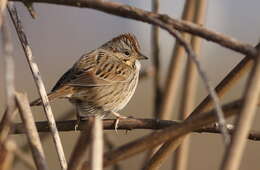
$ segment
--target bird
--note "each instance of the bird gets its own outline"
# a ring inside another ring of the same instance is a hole
[[[90,116],[97,116],[102,118],[111,113],[117,117],[115,125],[116,130],[120,119],[128,118],[117,113],[124,108],[132,97],[136,89],[141,65],[139,60],[145,60],[149,58],[142,54],[139,43],[135,36],[130,33],[124,33],[103,44],[98,48],[87,53],[81,56],[68,71],[64,73],[62,77],[57,82],[48,95],[48,98],[50,102],[55,100],[64,98],[69,100],[75,106],[77,115],[77,120],[87,119]],[[37,106],[42,105],[42,100],[39,98],[29,104],[32,106]]]

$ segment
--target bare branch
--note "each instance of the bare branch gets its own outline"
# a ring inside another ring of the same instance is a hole
[[[30,107],[27,96],[26,95],[17,93],[16,96],[16,100],[20,115],[23,122],[24,123],[27,136],[32,152],[34,160],[38,170],[46,170],[48,169],[46,159],[43,150],[39,135],[35,125],[35,123]]]
[[[178,86],[180,82],[182,75],[181,71],[183,70],[182,68],[184,64],[184,58],[185,52],[184,48],[180,45],[180,43],[176,41],[170,63],[169,68],[167,75],[167,77],[164,88],[163,100],[161,105],[161,110],[159,114],[160,119],[166,120],[171,118],[172,108],[173,108],[172,103],[176,103],[178,90],[179,90]],[[182,16],[182,20],[190,21],[194,18],[193,17],[195,2],[194,0],[186,0]],[[190,35],[188,34],[184,34],[183,32],[182,36],[187,42],[190,41]]]
[[[232,141],[225,154],[222,164],[222,170],[238,169],[239,167],[243,152],[246,145],[246,137],[248,134],[254,118],[259,100],[260,92],[260,48],[258,48],[258,52],[259,52],[258,56],[256,57],[254,61],[254,65],[248,80],[246,88],[244,94],[242,106],[243,104],[243,106],[237,118],[236,123],[236,127],[234,133],[232,137]]]
[[[159,28],[156,26],[152,26],[151,33],[151,44],[152,56],[152,60],[154,68],[154,73],[155,73],[154,77],[153,81],[154,79],[154,116],[158,117],[157,116],[156,113],[158,114],[160,110],[162,90],[160,85],[161,81],[160,74],[161,74],[160,65],[160,55],[159,36]],[[152,3],[152,10],[154,13],[158,13],[159,11],[159,0],[153,0]]]
[[[100,117],[96,116],[95,115],[94,124],[92,130],[91,151],[90,149],[90,162],[91,170],[102,170],[103,168],[103,132],[102,121]]]
[[[64,152],[62,146],[60,138],[56,126],[54,117],[52,112],[44,85],[41,77],[39,71],[38,67],[33,57],[31,48],[30,47],[25,33],[24,33],[22,25],[18,15],[15,7],[11,6],[8,6],[8,10],[18,35],[20,41],[24,51],[27,61],[29,65],[35,81],[37,88],[39,94],[43,102],[44,111],[48,121],[51,128],[51,131],[55,145],[57,153],[59,158],[60,164],[63,170],[67,170],[67,164]]]
[[[164,88],[163,97],[161,103],[160,111],[158,114],[158,118],[165,120],[168,120],[172,118],[172,112],[176,106],[177,96],[179,89],[180,85],[180,81],[183,76],[182,72],[185,59],[185,51],[181,44],[177,41],[176,40],[168,70],[166,82],[165,81]],[[182,15],[182,19],[187,21],[191,21],[193,18],[194,11],[194,7],[196,2],[192,0],[186,0],[183,11]],[[183,39],[190,43],[190,34],[184,33],[182,33],[182,34]],[[152,155],[150,152],[148,156],[150,158],[159,147],[155,148],[157,149],[152,150]],[[145,168],[149,170],[149,165],[148,167],[146,163]]]
[[[89,117],[89,120],[85,122],[84,123],[82,128],[83,128],[81,133],[79,137],[72,153],[70,159],[68,166],[68,170],[78,170],[82,165],[82,163],[87,159],[83,156],[85,156],[87,149],[92,139],[92,131],[93,127],[94,119],[93,117]],[[76,124],[75,126],[74,124],[74,130],[75,128]],[[77,129],[78,131],[78,128]]]
[[[181,102],[179,119],[182,120],[186,119],[191,113],[194,108],[196,95],[197,91],[197,87],[198,75],[196,71],[196,67],[192,61],[191,60],[187,60],[184,76],[182,97]],[[186,135],[181,143],[181,144],[178,148],[175,153],[174,160],[173,164],[174,170],[186,170],[188,165],[189,146],[190,140],[189,135]],[[205,22],[207,9],[207,0],[202,0],[194,2],[195,9],[193,22],[196,24],[203,26]],[[197,57],[200,57],[201,53],[201,44],[202,40],[201,38],[196,36],[192,36],[191,41],[191,45],[194,51],[197,55]],[[177,145],[175,144],[179,142],[177,142],[173,141],[174,144],[169,144],[167,141],[168,145],[176,145],[173,147],[166,147],[164,146],[165,149],[160,151],[163,152],[168,152],[172,153]],[[160,158],[165,160],[169,157],[167,156]],[[190,1],[186,1],[187,4]],[[163,160],[160,161],[163,162]]]
[[[182,123],[182,121],[161,120],[155,119],[140,119],[128,118],[130,119],[125,119],[121,120],[119,125],[118,130],[126,130],[143,129],[160,130],[171,126],[178,125]],[[77,120],[69,120],[65,121],[57,121],[57,126],[59,131],[63,132],[70,131],[75,131],[75,125],[77,124]],[[214,125],[202,127],[199,129],[192,132],[205,133],[220,133],[220,129],[218,125],[219,124],[214,124]],[[36,126],[38,131],[41,132],[49,132],[48,123],[49,122],[43,121],[39,121],[41,122],[36,122]],[[106,130],[114,130],[114,124],[115,120],[113,119],[104,119],[103,122],[103,128]],[[24,125],[21,123],[17,123],[15,124],[14,125],[14,134],[20,134],[25,133]],[[255,131],[251,131],[250,136],[249,134],[248,139],[257,141],[260,140],[260,133]],[[227,127],[230,133],[233,133],[234,128],[233,125],[228,124]],[[87,122],[83,121],[82,121],[77,129],[78,130],[82,130],[84,129],[83,125]]]
[[[105,153],[104,162],[104,166],[108,166],[115,163],[116,162],[127,158],[141,152],[154,147],[171,139],[176,138],[176,139],[192,131],[200,129],[200,128],[211,124],[215,122],[216,122],[216,117],[214,113],[214,111],[209,111],[211,112],[202,113],[196,116],[191,120],[184,121],[184,122],[178,125],[173,125],[169,127],[138,139],[122,146],[117,149],[110,152]],[[235,114],[240,107],[241,105],[241,100],[239,100],[234,102],[227,104],[223,106],[223,110],[225,110],[225,117],[228,117]],[[83,166],[87,167],[90,165],[86,162]]]
[[[213,101],[216,111],[217,112],[215,112],[218,118],[219,123],[221,127],[223,136],[224,136],[224,141],[226,145],[229,144],[230,140],[229,134],[228,134],[226,126],[225,119],[223,115],[224,114],[221,107],[218,96],[217,95],[214,89],[210,84],[205,72],[204,71],[201,66],[200,63],[197,58],[190,45],[183,39],[179,33],[172,29],[168,26],[167,25],[163,25],[160,21],[154,20],[153,22],[157,23],[166,29],[170,34],[176,38],[179,43],[183,46],[190,60],[191,59],[193,61],[197,68],[198,72],[202,79],[204,83],[205,87],[209,93]]]
[[[257,54],[256,50],[250,45],[245,43],[241,43],[241,42],[233,38],[224,35],[220,33],[215,32],[192,23],[184,21],[182,21],[172,18],[167,15],[163,14],[157,14],[134,7],[126,5],[119,3],[107,1],[95,1],[77,0],[73,1],[55,0],[13,0],[16,1],[30,1],[34,3],[45,3],[63,5],[78,7],[83,8],[89,8],[98,10],[107,13],[123,17],[137,20],[156,25],[168,31],[168,29],[174,29],[184,32],[187,32],[201,37],[209,41],[215,42],[222,46],[244,54],[252,56],[256,56]],[[164,27],[166,26],[169,28],[167,29]],[[161,21],[159,22],[153,22],[155,21]]]
[[[235,85],[238,80],[250,69],[253,64],[253,61],[251,57],[249,56],[245,56],[244,59],[241,60],[225,77],[216,87],[215,89],[217,93],[220,98],[223,97],[226,92]],[[210,96],[208,95],[194,110],[188,118],[189,119],[191,118],[197,114],[210,110],[212,107],[212,101]],[[255,48],[260,48],[260,44],[259,42]]]

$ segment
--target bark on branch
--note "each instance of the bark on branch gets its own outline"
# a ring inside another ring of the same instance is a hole
[[[125,130],[144,129],[157,130],[172,126],[181,124],[183,121],[162,120],[156,119],[140,119],[130,118],[128,119],[124,119],[120,120],[120,122],[118,126],[118,130]],[[57,121],[57,127],[59,131],[75,131],[75,127],[77,123],[77,120],[68,120],[64,121]],[[204,133],[221,133],[218,124],[215,124],[210,126],[201,128],[193,132]],[[37,125],[38,132],[49,132],[48,122],[44,121],[38,121],[40,122],[36,122],[36,127]],[[114,127],[115,119],[104,119],[103,121],[103,125],[105,130],[114,130]],[[25,133],[24,125],[21,123],[16,123],[14,127],[14,134],[18,134]],[[255,131],[251,131],[248,137],[248,139],[257,141],[260,140],[260,132]],[[84,125],[87,120],[85,121],[81,121],[77,129],[77,130],[81,131],[84,129]],[[227,128],[229,131],[229,133],[232,133],[234,129],[234,126],[228,123]]]
[[[15,1],[23,2],[40,3],[44,3],[71,6],[82,8],[89,8],[115,15],[144,22],[158,26],[167,31],[166,27],[171,27],[169,28],[175,29],[182,32],[187,32],[201,37],[205,39],[216,43],[224,47],[228,48],[246,55],[252,56],[256,56],[257,53],[253,46],[246,43],[243,43],[235,39],[219,33],[189,22],[175,19],[165,14],[158,14],[127,5],[119,3],[106,1],[80,0],[72,0],[74,1],[68,0],[12,0]],[[158,24],[158,20],[159,21],[164,25]]]

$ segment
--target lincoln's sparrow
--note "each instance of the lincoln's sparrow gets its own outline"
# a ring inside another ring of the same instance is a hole
[[[112,113],[118,117],[121,117],[117,112],[126,106],[130,99],[133,95],[137,85],[140,68],[140,62],[137,60],[148,59],[140,53],[140,47],[136,38],[130,34],[123,34],[117,37],[116,37],[104,44],[100,47],[84,55],[62,76],[48,95],[50,101],[59,98],[66,98],[77,107],[78,118],[82,118],[91,115],[96,115],[103,116],[108,113]],[[31,105],[41,105],[42,101],[39,99],[31,103]]]

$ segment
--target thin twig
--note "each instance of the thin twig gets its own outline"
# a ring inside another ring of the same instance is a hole
[[[100,117],[99,116],[95,116],[94,123],[92,130],[91,151],[90,149],[90,165],[91,169],[89,170],[102,170],[103,168],[103,132],[102,121]]]
[[[194,110],[194,105],[196,96],[197,88],[197,81],[198,77],[197,76],[196,67],[192,61],[191,60],[187,60],[186,68],[184,77],[183,88],[182,102],[181,102],[179,119],[182,120],[186,119],[192,111],[193,108]],[[174,170],[186,170],[188,165],[189,143],[190,143],[189,136],[190,135],[187,135],[182,142],[182,143],[178,148],[175,153],[174,161],[173,164]],[[196,9],[194,13],[194,23],[203,26],[205,21],[207,8],[207,0],[201,0],[196,2],[195,7],[196,5]],[[191,45],[195,53],[199,56],[201,55],[201,45],[202,39],[196,36],[192,36],[191,43]],[[169,147],[165,147],[164,151],[167,152],[171,152],[176,149],[175,148],[171,149]],[[168,159],[165,156],[164,159]]]
[[[226,92],[235,85],[238,80],[250,69],[253,64],[253,61],[251,57],[249,56],[245,56],[228,74],[216,87],[215,89],[217,93],[220,98],[223,97]],[[197,114],[210,110],[212,107],[212,101],[210,96],[208,95],[194,110],[187,119],[190,119]],[[260,48],[260,42],[259,44],[254,48]]]
[[[218,118],[219,123],[222,130],[222,132],[225,144],[228,145],[230,141],[230,138],[228,133],[227,131],[224,115],[223,117],[223,112],[220,104],[219,99],[214,89],[210,84],[205,72],[204,71],[201,66],[200,63],[197,58],[196,55],[189,44],[183,39],[179,33],[172,29],[168,26],[167,25],[163,25],[160,21],[154,20],[153,22],[158,24],[165,28],[171,35],[175,37],[184,48],[190,60],[191,59],[193,61],[196,66],[198,72],[202,79],[204,83],[205,87],[209,93],[213,101],[214,107],[215,105],[216,112],[215,112]]]
[[[125,159],[138,153],[142,152],[146,150],[154,147],[171,139],[175,138],[177,139],[181,136],[186,134],[192,131],[200,129],[200,128],[211,124],[217,121],[217,119],[214,113],[214,111],[209,111],[211,112],[202,113],[196,116],[191,120],[185,121],[182,123],[178,125],[174,125],[169,127],[138,139],[122,146],[110,152],[105,153],[104,160],[104,166],[108,166],[113,164],[118,161]],[[237,112],[237,110],[241,108],[241,100],[238,100],[223,106],[223,110],[225,110],[225,117],[229,117]],[[84,167],[88,167],[89,163],[85,162]]]
[[[93,117],[89,117],[88,121],[83,124],[83,129],[79,137],[72,153],[70,159],[68,166],[68,170],[77,170],[81,167],[83,162],[86,160],[85,156],[87,149],[88,148],[90,143],[92,139],[92,131],[93,127],[94,119]],[[75,124],[74,128],[75,130],[75,126],[76,126]]]
[[[41,78],[39,70],[37,65],[33,58],[32,51],[29,45],[26,35],[23,30],[23,28],[16,9],[14,6],[8,6],[8,10],[17,33],[28,63],[30,67],[31,71],[37,87],[38,92],[43,102],[43,106],[47,120],[48,120],[51,131],[56,149],[59,159],[62,170],[66,170],[67,168],[67,164],[65,156],[61,142],[56,126],[55,121],[49,101],[47,95],[42,78]]]
[[[256,50],[250,45],[239,41],[235,39],[222,34],[217,32],[212,31],[208,29],[192,23],[172,18],[165,14],[157,14],[134,7],[115,2],[107,1],[95,1],[77,0],[73,1],[55,0],[12,0],[15,1],[29,1],[33,3],[37,2],[38,3],[45,3],[62,5],[73,6],[83,8],[89,8],[97,10],[114,15],[136,20],[145,22],[147,23],[156,25],[168,31],[168,29],[178,30],[183,32],[187,32],[201,37],[209,41],[215,42],[222,46],[244,54],[252,56],[256,56],[257,54]],[[153,22],[156,20],[161,22]],[[167,30],[165,26],[168,26]]]
[[[179,86],[182,75],[182,68],[184,64],[184,58],[185,52],[184,48],[180,45],[180,43],[176,41],[171,59],[168,72],[164,90],[160,113],[159,114],[160,119],[166,120],[171,118],[172,108],[173,108],[172,103],[176,103],[178,91],[181,90],[178,88]],[[195,3],[197,1],[191,0],[186,0],[182,16],[182,19],[187,21],[191,21],[193,18],[194,9]],[[190,41],[190,35],[188,34],[184,34],[183,32],[182,36],[186,41]]]
[[[178,41],[176,41],[168,70],[166,82],[165,81],[163,95],[161,103],[160,110],[158,114],[158,118],[164,120],[168,120],[172,118],[172,111],[176,106],[176,104],[177,96],[179,89],[180,82],[182,75],[182,68],[184,64],[185,59],[183,56],[185,55],[185,51]],[[183,11],[182,15],[182,19],[184,20],[191,21],[193,17],[195,1],[191,0],[186,0]],[[190,42],[190,35],[186,33],[182,33],[183,38],[188,42],[189,40]],[[147,159],[149,159],[159,147],[158,147],[153,150],[149,151],[148,154]],[[145,167],[149,169],[146,164]],[[147,161],[146,159],[145,164]]]
[[[154,108],[154,116],[158,117],[155,114],[158,114],[160,109],[161,101],[161,84],[160,86],[161,80],[160,75],[161,71],[160,66],[160,55],[159,36],[159,28],[156,26],[152,26],[151,33],[151,45],[152,55],[154,70],[154,92],[154,105],[153,103]],[[152,10],[154,13],[158,13],[159,11],[159,0],[152,0]]]
[[[31,148],[32,153],[36,166],[38,170],[47,170],[48,168],[45,156],[43,150],[39,135],[35,125],[35,123],[30,107],[27,96],[26,95],[17,93],[16,96],[16,100],[20,115],[23,122],[25,126],[26,133],[29,144]]]
[[[59,120],[66,120],[74,116],[75,116],[74,110],[72,109],[64,113],[58,118],[56,119]],[[45,134],[41,134],[41,140],[42,142],[48,138],[51,134],[50,133],[43,133]],[[27,143],[21,146],[21,148],[22,150],[26,152],[29,149]],[[47,121],[45,126],[48,127],[48,123]],[[60,130],[58,127],[59,127],[57,124],[57,128]],[[75,131],[75,128],[76,124],[75,124],[74,129]],[[49,132],[49,130],[47,131]]]
[[[238,169],[240,164],[243,152],[246,145],[246,137],[248,134],[254,118],[259,100],[260,92],[260,48],[258,48],[259,55],[254,59],[254,63],[253,68],[249,77],[246,88],[244,92],[243,102],[243,106],[239,114],[235,123],[236,124],[234,133],[232,137],[232,141],[225,154],[222,164],[222,170]]]
[[[154,91],[153,110],[153,115],[156,119],[157,118],[161,119],[160,114],[161,107],[162,101],[162,90],[160,74],[161,74],[160,61],[160,56],[159,33],[159,27],[152,25],[151,30],[151,47],[152,61],[152,65],[154,69],[153,86]],[[159,0],[152,0],[152,12],[157,13],[159,13],[159,8],[160,4]],[[156,147],[155,149],[148,151],[148,152],[144,160],[144,165],[146,162],[150,157],[157,149]]]
[[[73,109],[70,110],[62,114],[61,115],[61,116],[56,119],[58,120],[66,120],[74,116],[75,116],[75,114],[73,110]],[[21,151],[25,152],[25,155],[29,150],[29,148],[27,143],[23,144],[21,147]],[[45,133],[41,134],[41,141],[43,142],[52,134],[48,133]],[[15,159],[14,164],[17,164],[20,160],[21,159]],[[47,121],[45,126],[49,127],[48,126],[48,123]],[[75,127],[76,125],[75,123],[73,130],[74,129],[75,132]],[[49,130],[48,131],[49,133]]]

